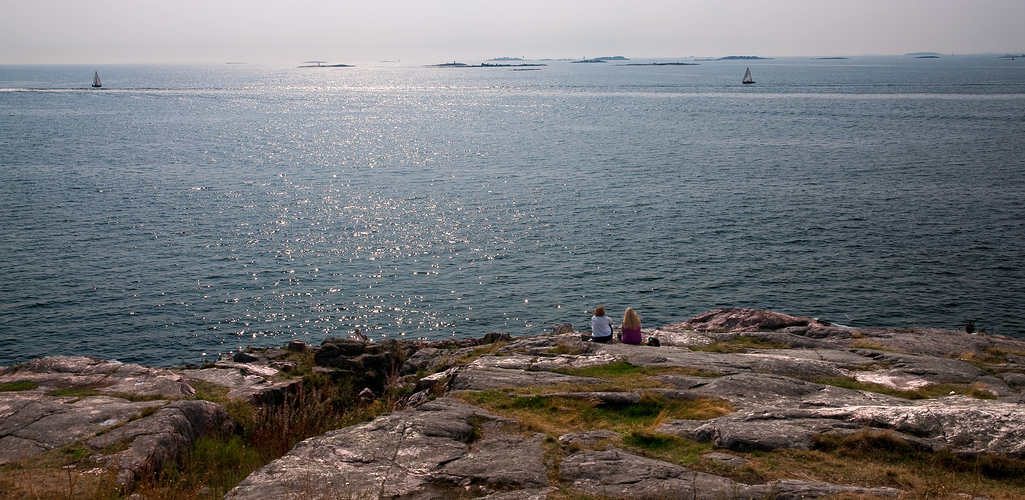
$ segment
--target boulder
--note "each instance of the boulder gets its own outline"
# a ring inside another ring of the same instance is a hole
[[[107,462],[119,469],[118,481],[130,488],[139,479],[160,470],[164,463],[175,458],[190,449],[192,444],[199,438],[210,435],[226,435],[234,430],[234,422],[220,405],[205,401],[179,401],[160,408],[147,417],[131,421],[125,425],[102,434],[87,441],[87,445],[99,452],[119,443],[125,443],[126,449],[105,458]]]
[[[771,331],[791,327],[825,327],[832,326],[828,323],[809,318],[793,316],[761,310],[737,308],[726,308],[707,312],[683,323],[682,327],[703,332],[721,330],[729,332],[742,332]]]
[[[230,389],[226,397],[230,399],[240,399],[259,406],[282,404],[289,395],[297,394],[302,387],[302,380],[297,378],[278,382],[271,382],[259,375],[246,375],[241,368],[222,368],[217,367],[195,370],[184,370],[180,373],[184,379],[190,381],[203,381]]]
[[[563,324],[558,324],[553,327],[552,333],[557,335],[560,334],[571,333],[575,331],[571,323],[561,323]]]

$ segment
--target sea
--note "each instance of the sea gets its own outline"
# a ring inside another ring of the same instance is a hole
[[[480,337],[489,332],[537,336],[564,322],[587,332],[592,311],[601,304],[618,323],[627,307],[636,309],[647,329],[726,307],[759,308],[854,327],[930,327],[962,330],[969,321],[988,334],[1025,337],[1025,59],[990,54],[738,60],[659,59],[576,63],[565,60],[539,61],[532,67],[431,67],[399,62],[368,62],[345,68],[300,68],[296,65],[0,65],[0,367],[48,355],[80,355],[157,366],[193,365],[248,346],[280,346],[298,339],[314,344],[361,330],[373,341]],[[104,82],[101,89],[89,88],[95,70]],[[740,84],[747,67],[757,83]],[[642,65],[656,62],[685,62],[693,65]]]

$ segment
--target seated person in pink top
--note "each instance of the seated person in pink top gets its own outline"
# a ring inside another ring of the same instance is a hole
[[[642,342],[641,323],[639,317],[632,308],[627,308],[623,319],[622,326],[621,341],[624,343],[638,345]]]

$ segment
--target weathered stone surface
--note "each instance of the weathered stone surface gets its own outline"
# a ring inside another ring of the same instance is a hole
[[[559,436],[560,443],[567,444],[577,443],[587,446],[592,446],[604,440],[607,440],[619,435],[615,431],[600,430],[598,431],[593,431],[573,433],[569,433]]]
[[[283,403],[287,396],[298,392],[302,385],[301,379],[295,379],[278,382],[271,382],[259,375],[244,375],[239,368],[207,368],[198,370],[182,370],[181,375],[188,381],[200,380],[230,389],[227,395],[228,399],[238,399],[247,401],[255,405],[277,405]]]
[[[762,485],[748,485],[717,476],[693,471],[680,466],[634,455],[612,447],[602,451],[581,450],[565,458],[560,465],[560,475],[565,479],[572,482],[572,489],[615,498],[649,499],[682,498],[704,500],[731,498],[740,500],[769,498],[786,499],[816,498],[843,493],[897,497],[900,491],[890,488],[870,488],[795,480],[782,480]]]
[[[320,347],[312,346],[319,364],[313,370],[339,380],[350,376],[375,389],[404,375],[407,383],[421,378],[405,410],[308,440],[239,485],[228,498],[278,498],[302,496],[449,498],[456,494],[484,498],[542,498],[552,490],[553,464],[544,462],[541,436],[525,433],[511,422],[450,398],[431,399],[447,392],[538,387],[543,397],[581,398],[616,407],[638,404],[644,391],[609,389],[609,382],[557,372],[620,362],[660,370],[661,388],[644,389],[668,399],[722,398],[737,411],[711,420],[666,420],[656,431],[711,442],[717,448],[737,451],[815,448],[819,435],[884,434],[924,451],[946,450],[969,455],[988,453],[1025,457],[1025,394],[1025,342],[928,329],[849,329],[772,313],[734,311],[645,331],[662,339],[663,348],[583,342],[575,332],[515,340],[502,335],[438,342],[365,342],[331,338]],[[619,434],[600,430],[562,435],[561,487],[619,498],[813,498],[843,493],[895,496],[897,491],[787,479],[759,485],[745,485],[608,447],[601,451],[581,448],[619,445]],[[68,360],[50,360],[25,373],[45,372],[46,388],[0,395],[0,450],[50,449],[57,444],[27,439],[24,431],[38,419],[31,412],[55,416],[57,425],[73,426],[61,408],[87,403],[98,409],[109,403],[93,397],[63,401],[43,400],[46,389],[82,384],[91,388],[135,388],[140,376],[153,376],[141,367],[119,368],[127,383],[111,383],[105,362],[86,358],[82,368],[67,371]],[[128,456],[130,451],[162,457],[156,450],[176,450],[193,434],[180,428],[181,419],[165,408],[125,426],[123,422],[161,400],[117,411],[111,406],[95,415],[123,415],[90,424],[80,440],[99,425],[124,425],[100,437],[133,440],[117,458],[133,477],[147,468]],[[232,388],[231,397],[254,393],[289,351],[279,349],[245,350],[258,360],[241,363],[223,358],[213,370],[185,370],[182,380],[202,380]],[[838,387],[860,381],[907,391],[941,383],[994,400],[955,396],[918,400]],[[751,343],[730,343],[718,352],[691,349],[744,336],[766,341],[755,345],[781,348],[743,348]],[[706,459],[742,466],[743,457],[709,454]],[[143,423],[174,429],[171,433],[142,432]],[[476,349],[485,342],[504,342],[486,351]],[[602,385],[601,391],[582,389],[583,385]],[[3,378],[22,370],[0,370]]]
[[[471,446],[470,451],[462,457],[446,464],[440,469],[438,477],[446,477],[455,484],[463,485],[475,482],[483,482],[493,488],[540,488],[547,485],[546,469],[542,459],[544,454],[541,445],[544,438],[544,434],[536,434],[525,440],[520,433],[505,433],[494,432],[485,434],[485,438]]]
[[[705,454],[702,457],[710,460],[733,467],[742,467],[750,462],[750,461],[742,457],[725,453],[714,452]]]
[[[815,434],[851,434],[871,429],[887,431],[921,449],[930,450],[946,449],[961,454],[992,453],[1025,457],[1025,410],[1017,404],[978,400],[959,396],[952,396],[942,399],[901,402],[895,398],[884,405],[852,406],[817,408],[776,408],[741,412],[711,420],[701,426],[692,421],[669,421],[659,428],[660,432],[679,434],[703,442],[711,442],[718,448],[744,452],[777,449],[812,449]]]
[[[0,371],[0,384],[12,382],[31,382],[39,385],[39,391],[73,388],[94,390],[111,395],[128,394],[139,396],[157,396],[169,399],[193,398],[195,394],[189,385],[182,380],[181,376],[171,370],[111,362],[88,357],[55,356],[37,359],[23,364],[6,368]]]
[[[0,392],[0,464],[12,462],[69,444],[126,423],[129,419],[140,416],[147,408],[164,406],[168,401],[154,401],[132,402],[123,399],[105,396],[96,396],[83,398],[63,397],[53,397],[31,392]]]
[[[260,360],[260,358],[244,351],[237,351],[233,356],[233,361],[237,363],[248,363]]]
[[[399,497],[413,499],[450,498],[455,488],[471,484],[483,484],[491,489],[537,489],[546,484],[539,436],[527,438],[517,431],[504,432],[501,425],[512,422],[452,399],[441,398],[411,410],[401,411],[382,416],[369,423],[338,430],[302,442],[286,455],[253,473],[226,496],[231,499],[264,499],[291,498],[295,493],[331,483],[339,491],[384,498]],[[500,459],[502,467],[492,466]]]
[[[708,312],[690,319],[682,326],[698,331],[708,331],[723,330],[735,332],[770,331],[790,327],[827,327],[831,324],[808,318],[791,316],[774,312],[751,309],[733,308],[727,308]]]
[[[472,367],[460,370],[450,385],[451,390],[482,390],[554,385],[565,383],[594,384],[599,384],[604,382],[598,379],[566,375],[543,371],[532,371],[509,369],[477,369]]]
[[[571,323],[561,323],[563,324],[558,324],[553,327],[552,333],[557,335],[560,334],[571,333],[575,331]]]
[[[318,366],[334,368],[346,372],[361,384],[377,393],[381,393],[391,378],[399,376],[403,360],[414,347],[391,340],[376,342],[368,342],[346,338],[330,338],[324,341],[315,355],[315,361]]]
[[[875,497],[883,497],[896,498],[900,496],[901,490],[886,487],[874,488],[869,488],[851,485],[843,485],[814,481],[806,481],[791,479],[781,479],[764,485],[756,485],[746,488],[746,494],[755,499],[772,498],[778,500],[801,500],[842,494],[861,495],[869,495]]]
[[[152,472],[190,446],[199,437],[215,432],[229,432],[234,424],[221,406],[205,401],[179,401],[171,403],[162,399],[131,401],[113,395],[191,397],[195,392],[179,374],[169,370],[109,362],[83,357],[55,357],[41,359],[4,369],[1,382],[30,382],[40,385],[29,391],[0,392],[0,464],[15,461],[50,450],[79,442],[95,451],[103,451],[108,445],[120,443],[123,450],[107,460],[121,470],[118,479],[125,484],[133,484],[140,474]],[[51,396],[51,389],[77,390],[70,396]],[[96,396],[94,392],[106,392],[112,396]]]

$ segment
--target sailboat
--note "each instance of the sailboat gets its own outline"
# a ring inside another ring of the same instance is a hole
[[[743,84],[754,84],[755,82],[752,78],[751,73],[749,68],[748,67],[742,81]]]
[[[93,80],[92,87],[97,88],[103,87],[102,86],[102,84],[98,75],[98,72],[94,72],[94,76]]]

